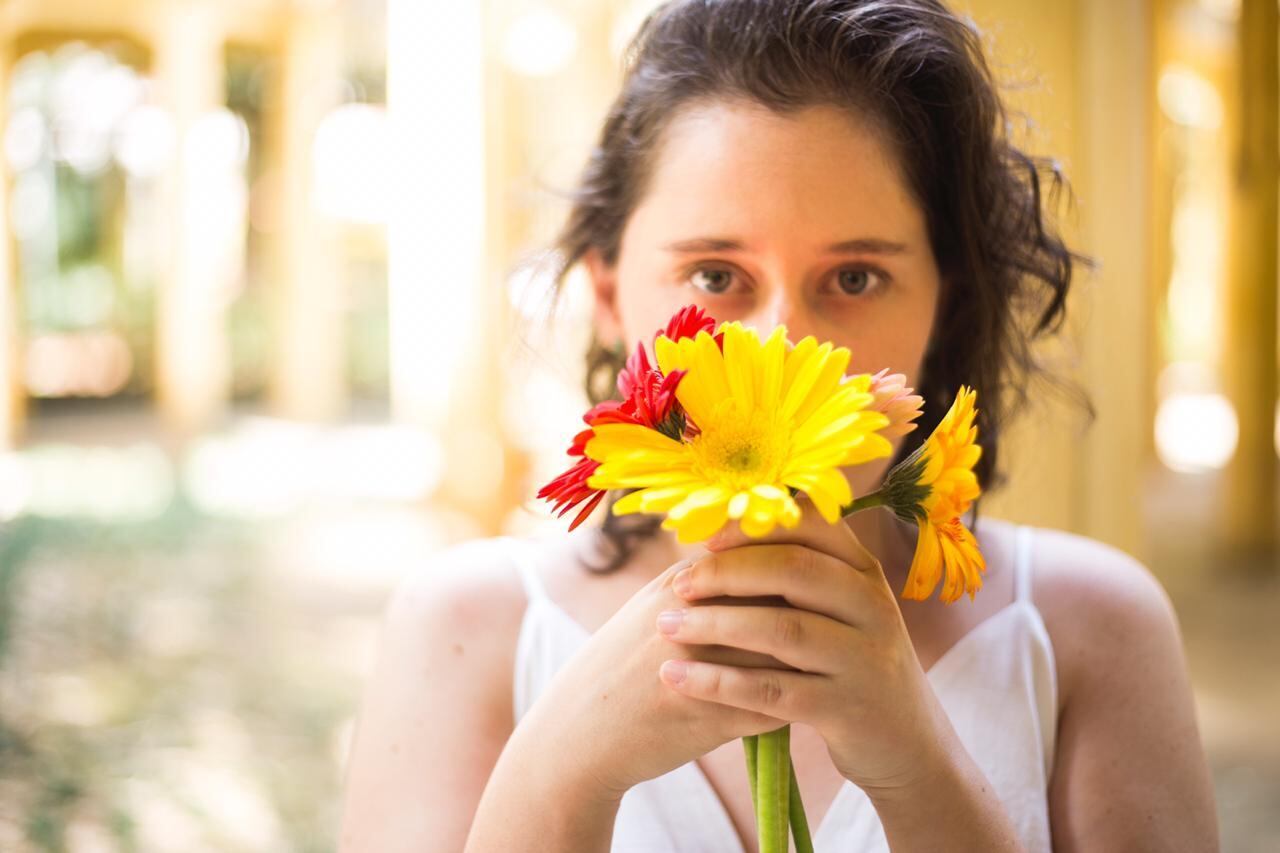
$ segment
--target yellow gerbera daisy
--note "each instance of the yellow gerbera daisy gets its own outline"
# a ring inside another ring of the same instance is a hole
[[[918,504],[919,537],[902,597],[919,600],[927,599],[945,574],[941,599],[950,604],[967,592],[971,599],[982,584],[985,562],[974,536],[959,519],[981,492],[973,467],[981,456],[981,447],[977,445],[975,391],[962,385],[950,409],[921,449],[913,485],[918,488],[928,487],[928,493]]]
[[[763,344],[755,332],[734,321],[720,325],[724,348],[706,331],[676,341],[660,335],[653,346],[661,372],[686,371],[675,393],[697,433],[683,442],[636,424],[600,424],[585,448],[586,456],[601,463],[587,483],[591,489],[638,489],[614,503],[613,513],[666,512],[663,529],[674,530],[682,543],[707,540],[730,519],[738,520],[745,535],[764,537],[778,524],[791,529],[799,523],[800,510],[787,487],[805,492],[828,522],[835,523],[853,496],[840,467],[891,455],[892,445],[876,432],[890,423],[884,414],[871,410],[870,375],[845,377],[850,351],[807,337],[793,346],[786,340],[786,328],[779,325]]]

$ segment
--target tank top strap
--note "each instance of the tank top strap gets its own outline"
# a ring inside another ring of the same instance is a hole
[[[546,590],[530,558],[530,549],[527,542],[513,536],[505,537],[510,558],[517,568],[527,597],[530,602],[540,599],[547,598]]]
[[[1028,525],[1020,525],[1016,528],[1015,535],[1014,599],[1020,601],[1031,602],[1032,582],[1032,540],[1033,528]]]

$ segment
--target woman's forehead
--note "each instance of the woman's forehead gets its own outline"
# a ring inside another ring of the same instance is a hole
[[[801,229],[818,245],[877,232],[900,239],[923,234],[923,216],[903,179],[893,149],[873,125],[834,107],[814,106],[782,116],[759,106],[717,102],[689,107],[672,118],[656,150],[645,194],[634,215],[646,229],[670,233],[719,233],[744,235]]]

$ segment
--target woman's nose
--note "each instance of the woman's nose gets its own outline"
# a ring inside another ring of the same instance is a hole
[[[777,325],[785,325],[787,329],[787,337],[793,341],[798,341],[804,337],[814,333],[815,324],[806,306],[799,299],[788,294],[780,294],[760,306],[749,319],[750,324],[755,326],[763,336],[767,336]]]

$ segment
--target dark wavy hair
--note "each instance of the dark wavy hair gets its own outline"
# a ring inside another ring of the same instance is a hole
[[[1057,162],[1030,157],[1010,141],[1010,123],[973,24],[933,0],[673,0],[652,11],[626,51],[624,80],[571,199],[572,208],[554,243],[556,297],[569,270],[593,247],[610,266],[617,263],[623,228],[643,195],[661,133],[680,108],[716,100],[751,101],[784,116],[810,106],[835,106],[875,123],[895,148],[910,188],[924,212],[931,244],[945,286],[916,390],[926,399],[924,414],[899,449],[898,460],[913,451],[940,421],[961,383],[976,387],[983,402],[977,420],[983,453],[975,471],[985,490],[998,484],[999,442],[1008,417],[1025,402],[1027,379],[1043,370],[1030,351],[1033,338],[1060,330],[1075,263],[1088,261],[1070,251],[1049,223],[1046,210],[1066,186]],[[600,532],[612,557],[594,571],[609,571],[626,563],[634,542],[652,535],[660,519],[654,516],[614,516],[610,509],[620,493],[612,493]],[[593,343],[588,366],[588,396],[599,400],[598,369],[618,370],[617,354]]]

